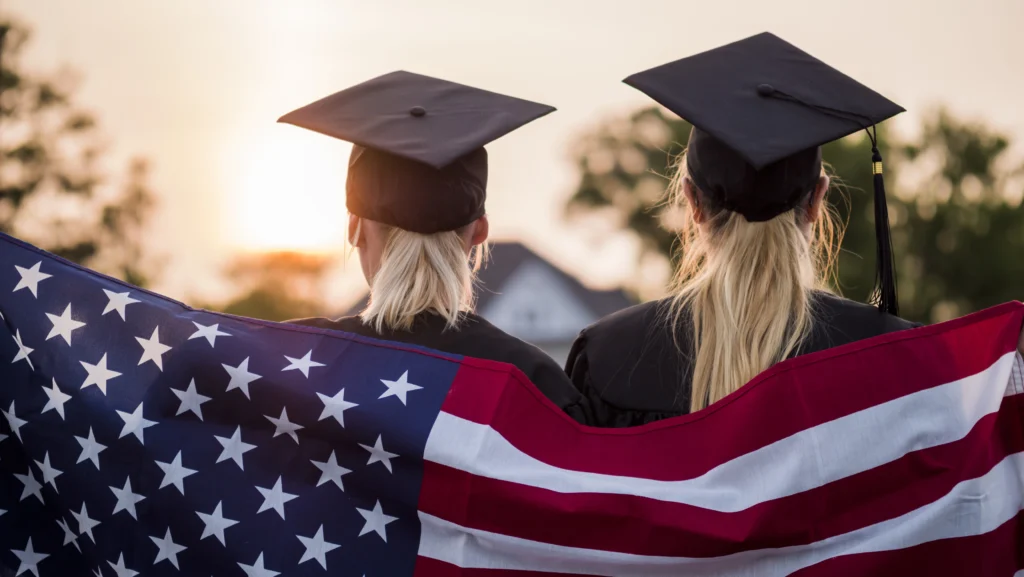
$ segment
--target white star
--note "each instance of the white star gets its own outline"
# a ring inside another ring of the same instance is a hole
[[[98,567],[93,570],[94,572],[94,577],[104,577],[103,575],[100,567]]]
[[[287,415],[287,410],[284,406],[280,418],[275,418],[270,416],[264,415],[266,419],[267,419],[274,424],[276,428],[273,437],[276,437],[282,434],[288,434],[297,443],[299,443],[298,437],[296,433],[297,430],[304,428],[303,426],[290,422]]]
[[[246,577],[275,577],[281,573],[264,568],[263,553],[261,552],[255,563],[252,565],[238,564],[246,574]]]
[[[133,518],[137,520],[136,504],[146,498],[142,495],[133,493],[130,478],[131,477],[127,477],[123,488],[119,489],[113,486],[109,487],[114,494],[117,500],[111,515],[113,515],[120,511],[127,511]]]
[[[226,545],[225,540],[224,530],[238,523],[238,521],[227,519],[222,515],[222,501],[218,503],[212,514],[205,514],[197,511],[197,514],[206,525],[200,539],[204,539],[211,535],[216,536],[222,545]]]
[[[257,513],[272,509],[279,513],[282,519],[285,519],[284,504],[296,498],[296,495],[283,492],[282,483],[282,479],[280,476],[273,487],[269,489],[256,487],[259,492],[263,495],[264,501]]]
[[[356,509],[366,522],[359,535],[360,536],[371,532],[375,532],[386,542],[387,540],[385,526],[398,519],[383,513],[379,500],[378,499],[373,510]]]
[[[300,370],[304,376],[308,378],[309,369],[313,367],[321,367],[325,366],[324,364],[311,360],[311,349],[300,359],[293,358],[285,355],[285,358],[291,363],[281,371]]]
[[[95,539],[92,533],[92,529],[100,523],[99,521],[89,518],[86,506],[87,505],[83,502],[80,512],[76,513],[72,509],[71,513],[79,524],[78,533],[80,535],[86,534],[95,545]]]
[[[81,365],[87,370],[88,375],[81,387],[83,389],[90,385],[96,385],[106,396],[107,381],[122,375],[121,373],[107,369],[107,355],[105,352],[96,366],[80,360]]]
[[[48,451],[44,454],[44,458],[43,462],[35,461],[41,472],[43,480],[43,484],[50,483],[53,487],[55,492],[58,492],[55,483],[55,479],[63,473],[51,466],[48,455]]]
[[[194,379],[191,379],[189,386],[186,390],[169,389],[180,401],[180,405],[175,415],[179,415],[186,411],[191,411],[201,420],[203,420],[201,405],[211,400],[211,398],[197,393]]]
[[[37,577],[39,577],[38,564],[43,560],[49,556],[49,554],[38,553],[34,552],[31,536],[24,550],[10,550],[19,560],[19,569],[13,574],[16,576],[28,571]]]
[[[87,459],[91,460],[96,468],[100,471],[99,454],[107,447],[97,442],[96,443],[91,426],[88,434],[88,438],[84,438],[75,436],[75,438],[82,447],[82,451],[76,463],[81,463]]]
[[[174,543],[171,536],[170,528],[168,526],[164,538],[159,538],[150,536],[150,539],[158,546],[158,551],[153,562],[154,566],[162,560],[168,560],[176,569],[180,569],[178,564],[177,555],[186,549],[186,547]]]
[[[69,303],[61,315],[59,316],[48,313],[46,315],[53,325],[45,340],[48,340],[56,336],[61,336],[70,347],[71,343],[72,332],[83,327],[87,324],[71,318],[71,304]]]
[[[14,265],[21,278],[12,292],[16,292],[27,287],[31,293],[37,298],[38,283],[53,276],[40,271],[41,261],[36,263],[33,267],[27,269]]]
[[[123,553],[121,553],[116,565],[112,562],[108,561],[108,564],[114,569],[116,577],[134,577],[138,575],[138,572],[130,569],[125,566],[123,558]]]
[[[249,444],[242,441],[239,425],[233,434],[230,438],[215,436],[215,439],[222,445],[223,449],[217,460],[217,463],[230,459],[238,465],[240,469],[244,471],[243,460],[243,454],[256,448],[256,445]]]
[[[77,541],[78,538],[74,532],[63,519],[58,519],[57,523],[64,532],[64,541],[62,545],[73,544],[80,553],[81,549]]]
[[[13,338],[20,349],[12,361],[12,364],[24,359],[29,365],[32,370],[34,370],[34,366],[31,361],[28,355],[32,353],[35,350],[26,346],[22,342],[20,335],[20,329],[17,329]]]
[[[318,392],[317,395],[324,404],[324,408],[318,420],[323,420],[327,418],[332,417],[336,419],[343,428],[344,426],[343,412],[359,405],[344,400],[344,389],[341,389],[335,396],[331,397]]]
[[[360,444],[361,447],[370,452],[370,457],[366,465],[370,465],[377,462],[381,462],[389,472],[393,472],[390,459],[397,457],[398,454],[391,453],[383,449],[381,436],[379,434],[375,444],[372,448],[366,445]]]
[[[215,347],[215,340],[217,336],[232,336],[228,333],[219,331],[219,323],[208,326],[202,325],[200,323],[193,321],[198,330],[189,337],[189,340],[200,338],[206,338],[211,346],[211,347]]]
[[[413,391],[422,389],[422,387],[408,382],[408,371],[405,371],[396,382],[384,379],[379,379],[388,389],[378,398],[381,399],[391,396],[395,396],[401,401],[403,405],[407,405],[407,393]]]
[[[6,419],[12,431],[21,442],[22,438],[20,432],[20,428],[25,425],[28,421],[18,418],[15,412],[15,401],[12,401],[9,411],[3,411],[1,408],[0,411]]]
[[[182,466],[181,461],[181,451],[179,451],[173,461],[169,463],[155,462],[164,471],[164,477],[159,488],[172,484],[177,488],[182,495],[184,495],[183,480],[187,477],[197,472],[197,471]]]
[[[300,536],[296,536],[302,543],[306,549],[298,564],[300,564],[308,560],[314,559],[321,565],[324,570],[327,570],[326,554],[340,547],[340,545],[324,541],[323,532],[323,525],[321,525],[316,534],[311,538]]]
[[[126,309],[127,305],[140,302],[140,301],[130,297],[128,292],[116,293],[103,288],[103,291],[109,300],[101,315],[105,315],[112,311],[116,310],[124,321],[126,319]]]
[[[238,367],[232,367],[226,364],[221,364],[231,377],[231,378],[226,390],[227,391],[238,388],[244,393],[247,398],[250,398],[248,386],[250,383],[260,378],[260,375],[248,372],[249,357],[245,358]]]
[[[321,462],[310,460],[313,465],[323,472],[317,484],[318,487],[329,481],[334,482],[343,492],[344,489],[341,477],[352,471],[338,465],[334,451],[332,451],[327,461]]]
[[[123,419],[124,425],[118,438],[122,438],[130,434],[134,434],[139,441],[144,444],[143,432],[147,428],[156,425],[157,423],[144,418],[143,413],[143,407],[144,403],[140,402],[136,409],[131,413],[124,412],[119,410],[115,411]]]
[[[50,410],[55,410],[60,416],[62,420],[65,418],[64,409],[64,405],[72,396],[64,393],[58,387],[54,377],[52,378],[52,388],[42,387],[49,399],[40,412],[44,413]]]
[[[42,503],[44,503],[42,493],[41,494],[42,485],[34,477],[34,475],[30,467],[25,475],[16,474],[14,475],[24,486],[19,502],[25,499],[30,495],[34,495]]]
[[[144,339],[140,337],[135,337],[136,339],[143,348],[143,353],[137,365],[141,365],[150,360],[162,371],[162,355],[171,349],[171,347],[160,342],[159,339],[159,328],[157,325],[149,339]]]

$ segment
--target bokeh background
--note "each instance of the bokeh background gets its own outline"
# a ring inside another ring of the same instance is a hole
[[[346,144],[274,122],[282,113],[378,74],[405,69],[552,104],[560,111],[490,145],[491,171],[488,206],[495,238],[514,242],[505,263],[495,260],[491,293],[520,294],[490,312],[529,338],[529,323],[544,323],[543,293],[566,289],[558,310],[580,309],[562,323],[569,329],[624,303],[663,296],[673,257],[672,214],[659,206],[669,162],[687,139],[689,126],[619,81],[631,73],[766,30],[781,36],[905,106],[909,111],[882,127],[903,316],[932,323],[1024,295],[1024,34],[1024,3],[1019,0],[695,1],[520,0],[512,3],[474,0],[304,0],[286,3],[269,0],[0,0],[4,37],[0,65],[0,229],[90,266],[195,305],[273,319],[312,315],[338,316],[357,303],[366,289],[356,261],[346,259],[344,195]],[[848,226],[837,289],[853,299],[867,298],[874,265],[868,143],[859,134],[826,147],[825,157],[845,186],[832,197]],[[531,274],[509,271],[521,262],[533,263]]]

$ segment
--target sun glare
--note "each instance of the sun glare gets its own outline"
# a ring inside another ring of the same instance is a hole
[[[275,125],[266,129],[240,151],[238,180],[224,213],[232,224],[227,244],[246,251],[292,250],[321,252],[340,250],[343,242],[346,217],[344,202],[345,155],[336,143],[289,126]]]

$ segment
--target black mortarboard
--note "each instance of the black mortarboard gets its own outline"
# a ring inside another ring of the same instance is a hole
[[[411,231],[426,234],[457,229],[484,215],[487,178],[487,155],[484,146],[511,131],[556,109],[549,106],[405,71],[397,71],[373,79],[341,91],[284,115],[278,120],[353,143],[347,183],[347,208],[353,214]]]
[[[765,221],[795,207],[814,187],[821,171],[821,145],[865,129],[872,141],[878,268],[876,299],[880,309],[896,314],[898,310],[881,161],[873,126],[901,112],[903,108],[775,35],[764,33],[632,75],[624,81],[693,124],[686,159],[688,172],[696,187],[728,209],[742,214],[749,221]]]

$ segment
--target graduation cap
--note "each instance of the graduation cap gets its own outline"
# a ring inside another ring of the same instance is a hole
[[[882,311],[898,314],[896,284],[882,170],[882,159],[877,146],[875,125],[905,110],[900,106],[773,34],[764,33],[629,76],[623,82],[637,88],[693,125],[686,156],[688,174],[696,186],[724,208],[740,213],[749,221],[766,221],[793,208],[813,190],[821,171],[821,145],[864,129],[871,140],[877,250],[876,303]]]
[[[348,211],[359,216],[425,235],[457,229],[484,215],[487,179],[487,154],[483,146],[555,109],[549,106],[431,77],[397,70],[331,95],[284,115],[278,120],[353,143],[346,188]]]

